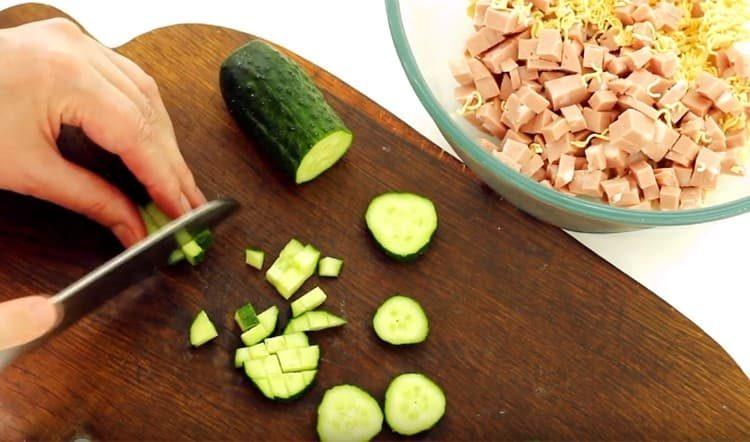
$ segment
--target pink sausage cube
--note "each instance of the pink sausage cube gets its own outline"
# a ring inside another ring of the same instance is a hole
[[[652,57],[652,50],[648,47],[643,47],[635,51],[628,53],[625,57],[627,63],[630,70],[635,70],[640,69],[644,67],[648,64]]]
[[[701,147],[691,139],[684,135],[680,135],[677,141],[672,148],[670,152],[675,152],[680,154],[686,157],[688,161],[692,162],[696,157]],[[681,165],[686,166],[686,163]]]
[[[528,69],[527,66],[519,66],[518,71],[521,81],[524,84],[529,83],[537,79],[538,79],[538,71],[533,71]],[[541,90],[541,84],[540,87]]]
[[[679,65],[678,59],[674,54],[666,53],[653,53],[647,68],[655,74],[669,78],[673,77],[676,72]]]
[[[604,144],[604,155],[606,160],[606,164],[607,168],[616,169],[620,169],[624,168],[627,164],[627,153],[613,145],[609,144]]]
[[[607,166],[607,160],[605,156],[604,149],[605,145],[601,144],[597,144],[589,147],[585,150],[585,156],[588,162],[588,169],[592,171],[597,170],[604,170]]]
[[[533,111],[537,114],[541,113],[546,109],[550,107],[550,103],[548,100],[528,86],[523,86],[518,91],[519,95],[522,95],[521,102],[529,107]]]
[[[653,142],[643,145],[642,152],[650,159],[656,162],[661,161],[677,140],[680,135],[677,131],[660,121],[656,122]]]
[[[513,92],[512,83],[509,74],[506,73],[501,76],[499,91],[499,95],[498,95],[501,100],[507,100]]]
[[[722,159],[722,171],[737,175],[744,175],[745,171],[744,167],[748,153],[746,148],[742,147],[728,149]]]
[[[707,116],[705,120],[705,127],[707,135],[710,137],[709,148],[715,151],[725,151],[727,147],[726,136],[724,132],[713,117]]]
[[[685,95],[687,93],[688,87],[687,83],[683,81],[677,81],[671,88],[665,92],[659,100],[658,103],[662,107],[670,105],[680,101]]]
[[[452,74],[454,78],[459,84],[464,85],[470,85],[473,83],[473,79],[466,56],[461,58],[451,61],[450,65],[450,69]]]
[[[600,184],[606,177],[603,171],[595,170],[586,172],[583,178],[581,185],[584,194],[595,197],[601,197],[603,194]]]
[[[475,59],[468,59],[469,66],[473,79],[475,87],[484,100],[488,100],[499,95],[500,91],[496,81],[488,69],[479,61]]]
[[[573,74],[545,82],[545,86],[548,97],[552,104],[553,109],[557,110],[563,107],[583,102],[588,98],[588,94],[585,83],[580,74]]]
[[[561,138],[564,134],[569,133],[570,129],[565,119],[563,118],[557,118],[552,122],[542,129],[542,134],[544,137],[547,144],[551,142],[555,141]]]
[[[526,61],[536,56],[536,48],[538,43],[538,39],[531,38],[533,39],[518,39],[518,59]]]
[[[659,193],[660,205],[660,209],[665,211],[670,210],[677,210],[679,207],[681,191],[681,187],[671,186],[662,186]]]
[[[513,33],[519,26],[518,15],[513,13],[513,12],[488,8],[484,17],[484,25],[488,28],[503,34]]]
[[[583,116],[586,123],[586,128],[592,132],[601,133],[610,126],[614,117],[613,113],[609,112],[599,112],[585,106],[582,111]]]
[[[728,149],[738,148],[743,147],[747,144],[747,132],[743,129],[741,130],[735,131],[727,134],[727,139],[726,144]]]
[[[700,94],[712,101],[716,101],[723,93],[729,90],[729,86],[725,81],[705,72],[701,72],[697,75],[696,82],[696,91]]]
[[[742,111],[742,106],[737,99],[734,94],[730,91],[726,91],[720,95],[717,99],[714,104],[718,108],[723,112],[728,113],[737,113]]]
[[[673,169],[677,177],[678,183],[680,187],[688,187],[692,174],[692,169],[688,167],[677,166],[673,166],[672,170]]]
[[[611,80],[607,85],[608,89],[618,95],[624,94],[634,85],[630,80],[622,78],[617,78],[619,79]]]
[[[491,0],[478,0],[475,5],[474,11],[473,22],[475,26],[484,26],[484,17],[487,10],[491,3]]]
[[[601,182],[600,185],[610,204],[613,204],[620,201],[624,193],[630,191],[630,185],[627,179],[623,178],[615,178],[607,180]]]
[[[633,13],[636,9],[636,5],[631,3],[626,3],[625,6],[615,8],[614,13],[617,18],[621,21],[623,25],[632,25],[634,22]]]
[[[528,144],[532,142],[532,138],[526,135],[513,130],[508,130],[503,140],[507,139],[511,139],[522,142],[523,143],[528,145]]]
[[[604,54],[607,52],[605,48],[597,45],[588,44],[584,46],[583,67],[591,68],[595,70],[602,70],[603,66]]]
[[[583,43],[584,36],[582,24],[576,21],[568,30],[568,38],[571,40],[576,41],[580,43]]]
[[[574,176],[575,166],[575,158],[573,155],[565,154],[561,156],[556,176],[555,177],[554,185],[556,188],[560,188],[567,184],[571,182]]]
[[[675,31],[679,28],[679,23],[683,15],[683,10],[671,3],[666,1],[661,1],[655,6],[654,11],[655,15],[656,15],[661,26],[658,26],[657,29],[663,28],[669,31]]]
[[[542,12],[546,14],[549,11],[551,0],[531,0],[531,3],[538,9]]]
[[[585,194],[583,187],[583,183],[585,176],[586,172],[581,170],[575,170],[573,174],[573,178],[568,185],[568,190],[572,193],[576,195],[581,195]]]
[[[485,53],[482,57],[482,61],[492,73],[498,73],[503,72],[502,65],[506,60],[514,60],[517,58],[518,44],[518,39],[510,39],[504,41]]]
[[[654,170],[655,178],[657,183],[660,187],[669,186],[679,187],[680,185],[675,170],[672,168],[659,168]]]
[[[645,160],[641,160],[630,165],[631,172],[635,177],[639,187],[642,189],[653,186],[657,185],[653,169]]]
[[[586,122],[579,106],[575,105],[572,105],[561,108],[560,110],[563,116],[567,122],[571,132],[577,132],[586,129]]]
[[[538,44],[536,50],[537,55],[540,59],[558,63],[561,61],[562,51],[562,38],[559,31],[555,29],[542,29],[538,35]]]
[[[703,146],[700,150],[696,158],[692,176],[691,175],[690,186],[695,187],[707,187],[713,184],[721,171],[721,165],[722,159],[721,155]]]
[[[497,150],[499,150],[499,146],[498,146],[486,139],[482,138],[481,137],[478,141],[478,145],[484,150],[489,153],[491,153]]]
[[[569,154],[573,154],[576,150],[571,144],[571,137],[569,133],[567,133],[556,140],[552,142],[547,143],[546,148],[547,161],[551,164],[556,162],[560,159],[562,155]]]
[[[517,172],[520,172],[521,165],[517,163],[505,153],[501,151],[495,151],[491,154],[499,160],[504,164]]]
[[[607,90],[599,90],[592,95],[588,102],[592,109],[596,111],[608,111],[613,109],[617,103],[618,99],[615,93],[611,91]]]
[[[699,207],[701,204],[702,196],[702,192],[700,188],[688,187],[682,189],[680,197],[680,209],[690,209]]]
[[[629,70],[627,59],[624,57],[615,57],[606,64],[606,70],[611,73],[620,76],[626,74]]]
[[[501,151],[507,155],[511,159],[522,166],[531,159],[532,153],[527,144],[521,142],[516,140],[506,138],[501,145]]]
[[[618,196],[616,195],[614,199],[610,201],[610,204],[617,207],[630,207],[638,205],[642,201],[640,201],[638,189],[632,188]]]
[[[642,189],[644,200],[648,201],[652,201],[658,199],[659,199],[660,193],[660,189],[658,185],[655,185]]]
[[[509,75],[511,87],[514,91],[521,87],[522,84],[519,72],[517,68],[515,68],[509,71]]]
[[[689,90],[682,99],[681,102],[691,111],[700,117],[704,117],[712,105],[712,101],[693,90]]]
[[[562,56],[560,67],[560,69],[569,73],[581,73],[582,71],[579,46],[573,40],[568,40],[563,43]]]
[[[618,98],[618,103],[622,108],[635,110],[637,111],[651,120],[656,120],[658,117],[658,111],[650,105],[630,95],[623,95]]]
[[[633,12],[632,15],[633,20],[637,22],[643,22],[648,21],[653,23],[656,19],[655,14],[651,7],[646,3],[637,6]]]
[[[504,40],[504,38],[502,34],[492,29],[484,27],[475,32],[466,42],[466,49],[472,57],[475,57],[496,45]]]
[[[508,73],[518,68],[518,65],[513,59],[509,58],[502,61],[501,61],[499,66],[501,72]]]
[[[542,168],[544,164],[543,160],[539,154],[533,154],[522,166],[520,172],[525,175],[530,177]]]

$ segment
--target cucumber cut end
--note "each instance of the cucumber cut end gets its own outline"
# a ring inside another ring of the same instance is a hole
[[[249,303],[236,310],[234,317],[235,321],[243,332],[248,330],[253,327],[259,324],[259,320],[253,307],[252,304]]]
[[[198,347],[214,339],[218,336],[218,332],[205,311],[201,310],[193,321],[190,328],[189,338],[192,346]]]
[[[385,394],[385,416],[388,424],[394,432],[404,435],[413,435],[429,429],[436,425],[443,416],[446,408],[446,398],[441,388],[433,381],[424,375],[415,373],[408,373],[397,376],[389,385]]]
[[[296,176],[295,180],[297,184],[305,183],[315,178],[335,164],[347,151],[351,144],[354,136],[349,132],[344,130],[339,130],[333,132],[315,144],[309,152],[305,155],[296,171]]]

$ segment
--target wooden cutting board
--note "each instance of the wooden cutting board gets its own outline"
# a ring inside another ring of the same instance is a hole
[[[209,259],[199,267],[180,266],[168,269],[146,290],[127,292],[44,347],[26,356],[0,375],[0,440],[45,439],[68,440],[76,435],[125,440],[314,439],[316,408],[325,389],[344,382],[360,385],[381,400],[388,382],[398,373],[419,371],[437,380],[448,396],[446,418],[424,439],[742,439],[750,436],[750,381],[716,343],[682,315],[559,230],[531,219],[480,185],[474,175],[398,119],[322,69],[296,57],[357,136],[346,159],[310,185],[295,186],[276,173],[237,128],[225,109],[217,86],[220,61],[251,37],[237,31],[202,25],[179,25],[144,34],[119,49],[156,78],[175,125],[180,146],[208,196],[231,195],[243,204],[241,211],[219,229]],[[234,350],[240,343],[231,313],[248,299],[261,309],[276,304],[286,313],[287,303],[254,271],[243,264],[243,248],[252,244],[274,254],[293,236],[313,243],[325,253],[346,258],[341,279],[307,282],[305,289],[319,283],[329,294],[328,308],[350,321],[344,328],[311,334],[324,351],[316,386],[296,403],[273,403],[262,398],[240,371],[230,367]],[[107,232],[80,217],[50,205],[4,193],[0,197],[0,299],[57,291],[118,252]],[[428,254],[412,264],[397,264],[384,257],[367,237],[361,215],[374,195],[390,189],[412,190],[431,197],[440,211],[440,230]],[[411,348],[393,348],[378,342],[369,323],[378,304],[393,293],[409,294],[422,302],[432,322],[428,342]],[[221,337],[198,351],[188,347],[187,330],[193,315],[202,307],[216,320]],[[1,28],[64,14],[48,7],[27,4],[0,12]],[[386,429],[380,439],[396,437]]]

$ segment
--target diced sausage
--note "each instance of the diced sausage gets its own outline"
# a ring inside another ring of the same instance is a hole
[[[656,126],[654,121],[635,109],[628,109],[620,115],[616,121],[610,125],[610,141],[616,146],[633,153],[646,144],[653,142]]]
[[[485,53],[482,58],[482,62],[486,65],[489,70],[494,73],[498,73],[502,72],[502,63],[506,60],[513,60],[517,59],[518,49],[518,39],[508,39],[499,44]]]
[[[700,72],[696,78],[696,90],[697,92],[710,100],[715,102],[723,93],[729,91],[729,86],[725,81],[705,72]]]
[[[583,67],[591,68],[595,70],[603,70],[604,60],[604,55],[606,52],[605,48],[597,45],[588,44],[584,46]]]
[[[680,185],[675,170],[672,168],[659,168],[654,170],[655,178],[657,183],[660,187],[669,186],[679,187]]]
[[[644,144],[641,151],[650,159],[656,162],[661,161],[677,140],[680,134],[678,132],[661,121],[657,121],[655,127],[653,143]]]
[[[506,109],[503,115],[503,123],[515,131],[519,131],[520,127],[529,122],[536,114],[527,106],[521,102],[517,94],[512,94],[508,99],[506,103]]]
[[[531,39],[518,39],[518,59],[526,61],[536,56],[536,47],[538,43],[538,39],[533,38]]]
[[[573,178],[575,169],[575,158],[573,155],[565,154],[560,157],[557,173],[555,178],[554,185],[557,188],[563,187],[565,185],[571,182]]]
[[[619,202],[622,198],[623,194],[630,191],[630,186],[628,181],[624,178],[616,178],[607,180],[601,182],[600,185],[610,204],[614,204]]]
[[[535,153],[531,157],[521,168],[521,173],[525,175],[530,177],[543,168],[544,162],[540,155]]]
[[[696,157],[701,147],[691,139],[684,135],[680,135],[680,136],[672,148],[670,152],[674,152],[683,155],[691,163]],[[680,164],[686,166],[689,164]]]
[[[504,36],[500,33],[492,29],[484,27],[475,32],[466,42],[466,49],[472,57],[475,57],[486,51],[504,40]]]
[[[571,141],[571,137],[569,133],[567,133],[561,137],[557,140],[547,143],[546,148],[547,159],[550,164],[556,163],[560,159],[562,155],[566,154],[570,154],[574,153],[576,149],[572,146]]]
[[[660,205],[660,209],[664,211],[673,210],[678,210],[680,202],[681,188],[676,186],[663,186],[660,190],[659,195]]]
[[[450,69],[452,74],[454,78],[459,84],[464,85],[469,85],[473,84],[473,78],[466,57],[461,57],[461,58],[451,61],[450,65]]]
[[[484,25],[488,28],[503,34],[508,34],[516,32],[520,24],[518,15],[510,11],[500,10],[489,8],[486,12],[484,18]]]
[[[512,160],[522,166],[528,161],[530,160],[533,154],[526,144],[516,140],[506,138],[501,145],[501,151],[507,155]]]
[[[650,47],[644,47],[627,54],[625,57],[625,59],[628,64],[628,69],[633,70],[640,69],[644,67],[648,64],[652,57],[652,52]]]
[[[538,35],[538,42],[536,50],[536,55],[541,59],[558,63],[561,61],[562,51],[562,39],[559,31],[555,29],[542,29]]]
[[[604,144],[604,155],[606,160],[607,168],[615,169],[619,169],[624,168],[627,164],[627,154],[626,152],[611,144]]]
[[[720,95],[717,99],[714,104],[718,108],[723,112],[728,113],[736,113],[741,111],[742,107],[740,103],[735,96],[731,91],[726,91]]]
[[[642,189],[643,196],[645,201],[651,201],[659,199],[660,194],[660,190],[659,186],[655,184],[655,185],[648,187]]]
[[[618,98],[618,104],[626,109],[633,110],[637,111],[648,118],[655,121],[658,117],[658,111],[651,106],[636,98],[632,96],[628,95],[623,95]]]
[[[520,172],[521,165],[515,162],[505,153],[501,151],[495,151],[491,154],[499,160],[504,164],[517,172]]]
[[[560,65],[560,69],[569,73],[576,73],[580,74],[582,70],[579,45],[574,40],[568,40],[563,43],[562,56],[562,60]]]
[[[727,139],[726,141],[727,149],[741,148],[747,145],[747,131],[743,129],[733,132],[727,133]]]
[[[553,121],[543,128],[541,132],[545,139],[545,142],[548,144],[557,140],[570,131],[567,121],[563,118],[558,118]]]
[[[585,151],[585,156],[588,162],[588,169],[593,171],[594,170],[604,170],[607,166],[607,161],[604,152],[604,144],[598,144],[588,147]]]
[[[521,102],[529,107],[533,111],[537,114],[541,113],[546,109],[550,107],[550,102],[544,97],[540,94],[535,91],[528,86],[523,86],[519,89],[518,93],[521,97]]]
[[[608,111],[613,109],[617,103],[618,99],[615,93],[609,90],[599,90],[592,95],[588,102],[592,109],[596,111]]]
[[[712,101],[693,90],[689,90],[681,100],[681,102],[691,111],[700,117],[704,117],[712,105]]]
[[[679,66],[679,60],[674,54],[668,53],[656,53],[651,56],[651,58],[647,68],[653,73],[661,76],[670,78],[674,76]]]
[[[586,122],[579,106],[575,105],[571,105],[561,108],[560,110],[563,116],[567,122],[570,128],[571,132],[577,132],[586,129]]]
[[[640,160],[640,161],[630,164],[630,168],[631,172],[635,177],[639,187],[642,189],[657,185],[653,169],[645,160]]]
[[[621,76],[625,74],[629,71],[628,63],[625,57],[615,57],[606,63],[605,67],[607,71],[611,73],[616,75]]]
[[[548,81],[545,85],[546,91],[554,110],[558,110],[562,107],[580,103],[584,101],[588,98],[588,94],[585,83],[580,74],[575,74]]]
[[[477,90],[484,100],[486,101],[499,95],[500,91],[496,82],[490,71],[478,60],[473,59],[468,59],[469,67]]]
[[[592,132],[601,133],[610,126],[615,117],[615,112],[604,112],[596,111],[587,107],[583,107],[582,112],[586,124],[586,128]]]
[[[702,193],[701,189],[697,188],[690,187],[686,187],[681,190],[680,199],[680,209],[690,209],[700,207],[702,198]]]
[[[531,70],[544,71],[554,71],[560,69],[559,63],[541,59],[535,56],[527,61],[526,67]]]
[[[663,107],[671,105],[680,101],[684,97],[687,92],[688,88],[688,84],[684,81],[678,81],[668,90],[662,96],[659,100],[658,104]]]
[[[690,182],[690,186],[695,187],[708,187],[715,183],[716,180],[721,171],[721,165],[722,159],[721,155],[703,146],[700,150],[696,158]]]
[[[673,166],[673,169],[677,177],[678,183],[680,187],[687,187],[690,181],[692,173],[692,169],[688,167],[677,166]]]
[[[482,138],[481,137],[478,141],[478,145],[484,150],[489,153],[491,153],[497,150],[499,150],[499,148],[500,147],[486,139]]]

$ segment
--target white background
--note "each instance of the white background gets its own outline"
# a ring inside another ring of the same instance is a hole
[[[264,37],[295,52],[330,71],[392,112],[443,148],[449,147],[414,94],[401,68],[390,38],[384,4],[382,0],[320,0],[164,1],[127,1],[53,0],[49,2],[72,16],[93,35],[108,46],[118,46],[140,34],[155,28],[178,23],[195,22],[226,26]],[[578,240],[653,291],[700,326],[731,354],[746,373],[750,373],[750,301],[746,281],[750,268],[748,259],[750,214],[732,219],[707,225],[607,235],[573,234]],[[21,2],[0,0],[0,10]]]

